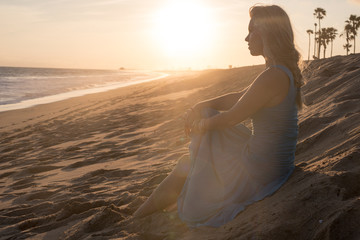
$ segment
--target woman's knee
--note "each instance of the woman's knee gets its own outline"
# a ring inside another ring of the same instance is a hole
[[[219,114],[219,111],[216,110],[212,108],[204,108],[201,110],[201,114],[202,118],[209,118],[215,115]]]

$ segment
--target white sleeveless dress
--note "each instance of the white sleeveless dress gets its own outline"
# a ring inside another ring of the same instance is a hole
[[[274,193],[288,179],[294,168],[295,149],[297,140],[298,130],[297,108],[295,103],[296,91],[292,74],[287,68],[281,65],[274,65],[286,72],[290,80],[290,86],[287,95],[283,101],[274,107],[262,109],[252,116],[253,132],[242,124],[220,130],[213,130],[200,135],[193,135],[189,148],[191,161],[191,168],[181,193],[178,199],[178,213],[180,218],[190,226],[220,226],[231,220],[248,205]],[[210,117],[218,113],[215,109],[203,109],[203,117]]]

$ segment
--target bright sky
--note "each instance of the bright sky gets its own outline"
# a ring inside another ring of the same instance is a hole
[[[245,40],[247,33],[247,27],[249,19],[248,9],[256,3],[277,4],[283,7],[288,13],[292,21],[296,37],[296,41],[304,59],[307,59],[308,40],[307,29],[314,29],[315,20],[313,13],[315,8],[322,7],[327,11],[327,16],[322,20],[321,27],[334,27],[342,32],[345,20],[352,14],[360,15],[360,0],[249,0],[153,0],[149,1],[137,0],[0,0],[0,66],[60,67],[69,68],[82,68],[115,69],[121,67],[129,68],[162,70],[167,69],[180,69],[227,68],[229,64],[236,67],[263,63],[262,57],[250,57]],[[333,55],[344,55],[345,51],[342,46],[345,42],[345,38],[337,38],[334,43]],[[358,51],[360,50],[360,44],[357,40]]]

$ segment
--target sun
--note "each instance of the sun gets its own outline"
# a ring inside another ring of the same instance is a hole
[[[211,10],[199,2],[194,1],[185,1],[187,0],[177,1],[172,1],[167,5],[158,11],[155,15],[155,25],[154,34],[158,42],[165,53],[171,56],[187,56],[199,53],[206,50],[211,46],[212,40],[212,36],[213,22],[211,16]]]

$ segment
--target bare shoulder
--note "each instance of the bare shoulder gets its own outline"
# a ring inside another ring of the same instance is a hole
[[[276,67],[272,67],[267,69],[259,75],[259,77],[255,80],[258,81],[260,83],[270,85],[281,85],[289,83],[289,78],[287,74],[282,70]]]
[[[267,69],[259,75],[253,84],[260,86],[258,85],[260,85],[265,88],[269,91],[271,91],[276,94],[286,91],[286,93],[290,83],[288,75],[282,70],[276,67],[272,67]]]

